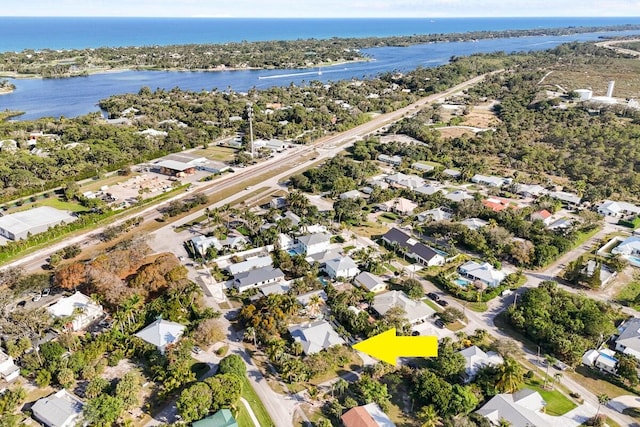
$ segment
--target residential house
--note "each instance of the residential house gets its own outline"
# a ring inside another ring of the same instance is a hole
[[[336,345],[343,345],[347,343],[333,328],[328,321],[320,320],[304,325],[295,325],[288,328],[289,332],[294,340],[301,343],[303,351],[306,355],[313,354],[329,348]]]
[[[87,296],[79,292],[77,292],[70,296],[62,298],[52,305],[47,307],[47,311],[57,318],[68,318],[69,320],[66,326],[73,331],[78,331],[84,329],[94,321],[103,316],[104,312],[102,306],[92,300]]]
[[[382,162],[385,163],[395,166],[400,166],[402,162],[402,157],[397,155],[391,156],[384,154],[380,154],[377,159]]]
[[[14,360],[12,357],[0,350],[0,378],[8,382],[15,380],[20,375],[20,371],[19,367],[15,365]]]
[[[439,207],[437,208],[422,212],[417,215],[417,219],[422,222],[429,220],[436,222],[449,220],[454,216],[448,208]]]
[[[424,185],[414,189],[415,192],[425,195],[430,196],[438,192],[440,192],[444,194],[448,193],[447,192],[442,186],[436,183],[430,183],[425,185]]]
[[[47,427],[73,427],[77,424],[81,417],[83,406],[82,401],[63,389],[51,395],[37,400],[31,409],[34,418]]]
[[[515,187],[515,193],[528,198],[533,198],[538,197],[547,193],[547,190],[542,186],[535,184],[517,184]]]
[[[609,349],[603,349],[599,350],[593,349],[589,349],[582,357],[582,363],[587,366],[594,367],[612,374],[616,374],[618,361],[615,357],[615,352]]]
[[[302,220],[301,217],[294,213],[290,211],[286,211],[282,216],[280,219],[285,220],[289,220],[291,225],[291,226],[295,227],[299,226]]]
[[[575,208],[579,206],[582,200],[580,196],[576,194],[560,191],[555,191],[547,193],[550,197],[560,201],[564,204],[563,205],[569,208]]]
[[[178,323],[165,320],[161,318],[159,318],[135,334],[135,336],[153,345],[163,354],[165,353],[166,347],[179,341],[186,327]]]
[[[228,235],[226,239],[219,242],[223,247],[228,248],[235,249],[239,249],[247,245],[248,241],[246,237],[242,235]]]
[[[494,287],[499,286],[502,281],[506,278],[506,274],[500,270],[496,270],[490,263],[483,263],[481,264],[474,261],[468,261],[459,267],[458,271],[462,276],[472,280],[477,280],[485,284],[490,287]]]
[[[601,286],[605,286],[607,284],[616,277],[617,274],[618,273],[610,269],[603,263],[599,263],[592,259],[593,260],[589,260],[581,271],[582,274],[589,278],[593,276],[599,267],[600,268],[599,277]]]
[[[352,190],[340,194],[339,197],[341,200],[352,199],[357,199],[364,198],[365,194],[357,190]]]
[[[488,176],[477,174],[470,178],[472,182],[484,185],[495,187],[501,187],[508,184],[512,182],[512,178],[506,178],[495,176]]]
[[[464,200],[473,199],[473,196],[468,193],[467,191],[463,190],[456,190],[456,191],[445,194],[444,197],[449,200],[458,203],[463,201]]]
[[[457,170],[453,169],[444,169],[442,173],[442,175],[447,176],[445,177],[456,179],[460,177],[461,177],[461,172]]]
[[[434,171],[435,167],[429,164],[424,163],[420,162],[414,162],[411,166],[413,169],[418,170],[422,172],[429,172]]]
[[[459,222],[463,225],[464,225],[471,230],[477,231],[477,230],[488,225],[488,222],[479,218],[469,218]]]
[[[482,204],[489,209],[495,212],[499,212],[503,210],[513,206],[509,200],[503,198],[495,197],[490,197],[483,200]]]
[[[294,239],[288,235],[281,232],[278,236],[278,247],[282,250],[287,251],[291,251],[297,249],[297,245]]]
[[[526,388],[512,394],[499,394],[495,396],[481,408],[475,412],[489,419],[492,425],[499,426],[502,420],[507,421],[513,427],[552,427],[552,423],[540,415],[546,403],[538,392]]]
[[[223,246],[217,238],[213,236],[209,237],[202,235],[194,237],[190,241],[194,251],[198,256],[203,257],[206,255],[207,251],[210,247],[214,247],[218,251],[222,250]]]
[[[549,226],[553,221],[552,213],[545,209],[544,209],[532,213],[530,217],[531,221],[535,221],[537,220],[541,221],[546,225],[544,226]]]
[[[640,318],[631,318],[618,327],[619,334],[615,341],[615,350],[621,353],[628,354],[640,359]]]
[[[284,197],[273,197],[269,203],[270,208],[277,209],[281,209],[287,206],[288,204],[287,199]]]
[[[381,316],[384,316],[392,307],[400,307],[406,314],[406,318],[409,323],[414,324],[423,322],[429,318],[432,317],[435,311],[423,302],[410,299],[407,295],[400,291],[389,291],[375,296],[372,305],[373,309]]]
[[[370,403],[366,405],[354,407],[344,413],[341,417],[342,425],[345,427],[395,427],[395,424],[391,420],[380,408],[376,403]]]
[[[239,292],[243,292],[249,289],[284,280],[284,273],[278,268],[274,268],[271,266],[266,266],[239,273],[234,275],[233,286],[237,288]]]
[[[597,209],[598,213],[607,216],[622,217],[630,215],[640,215],[640,207],[637,206],[630,203],[618,201],[605,200]]]
[[[386,290],[387,286],[384,280],[380,277],[376,275],[369,272],[363,272],[354,277],[354,284],[363,288],[370,292],[377,293]]]
[[[233,276],[237,275],[244,272],[259,268],[268,267],[272,265],[273,259],[268,255],[264,256],[260,256],[249,258],[242,262],[237,263],[228,265],[225,269]]]
[[[192,427],[238,427],[238,423],[229,409],[221,409],[212,415],[192,423]]]
[[[321,300],[326,302],[327,298],[328,298],[325,291],[321,289],[320,290],[316,290],[303,294],[296,296],[296,301],[301,305],[305,307],[307,306],[307,305],[315,295],[319,296]]]
[[[632,256],[636,256],[640,255],[640,236],[632,236],[627,238],[623,241],[617,246],[611,250],[611,254],[613,255]]]
[[[327,251],[330,241],[331,236],[326,233],[316,233],[298,237],[297,239],[300,246],[301,252],[307,255],[311,255]]]
[[[566,218],[560,218],[554,221],[549,225],[547,227],[548,229],[553,230],[566,230],[572,227],[575,221],[571,218],[564,217]]]
[[[281,282],[273,283],[261,286],[258,289],[264,296],[268,296],[272,294],[284,294],[288,292],[291,288],[289,284]]]
[[[419,205],[403,197],[399,197],[380,204],[377,206],[382,210],[388,212],[394,212],[405,216],[413,214],[414,211]]]
[[[392,247],[396,246],[404,250],[407,256],[426,266],[436,266],[443,265],[446,261],[444,256],[430,247],[420,242],[411,236],[403,232],[396,228],[392,228],[382,236],[382,240]]]
[[[357,265],[351,257],[347,256],[340,256],[326,261],[323,269],[333,280],[339,277],[346,278],[351,278],[356,276],[360,271]]]
[[[408,175],[401,173],[396,173],[386,177],[385,179],[389,184],[391,186],[403,188],[414,189],[425,185],[425,180],[417,175]]]
[[[504,361],[502,357],[497,353],[492,351],[486,352],[474,345],[475,346],[468,347],[458,352],[465,358],[465,366],[464,379],[466,383],[473,381],[477,375],[478,371],[487,366],[496,366],[501,365]]]

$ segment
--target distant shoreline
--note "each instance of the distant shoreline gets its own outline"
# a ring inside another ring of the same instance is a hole
[[[150,71],[165,72],[190,72],[199,73],[234,71],[277,71],[279,68],[239,67],[234,67],[218,66],[214,68],[204,69],[189,69],[176,67],[159,69],[154,67],[147,67],[133,68],[129,67],[115,68],[108,68],[88,70],[84,70],[80,73],[67,75],[62,75],[58,77],[44,77],[38,74],[23,74],[12,72],[0,72],[0,78],[8,78],[17,80],[32,79],[51,79],[49,80],[87,77],[93,75],[98,75],[122,73],[127,72],[146,72]],[[297,68],[298,70],[302,71],[334,66],[371,61],[370,57],[357,60],[349,61],[338,61],[319,65],[315,65],[307,67]],[[3,92],[0,88],[0,95],[13,92],[13,88],[8,92]]]

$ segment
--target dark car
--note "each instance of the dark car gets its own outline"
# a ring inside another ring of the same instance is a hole
[[[411,335],[414,336],[419,336],[420,334],[420,332],[416,330],[414,330]]]
[[[437,299],[439,300],[436,300],[436,303],[443,307],[445,307],[449,305],[447,301],[441,299]]]
[[[442,329],[443,328],[445,327],[445,323],[441,319],[437,319],[434,323],[435,323],[435,325]]]
[[[438,301],[440,298],[436,293],[430,292],[428,294],[427,292],[427,297],[431,299],[431,300]]]

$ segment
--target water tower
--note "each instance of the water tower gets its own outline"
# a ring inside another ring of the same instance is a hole
[[[613,93],[615,84],[615,80],[614,82],[613,80],[608,82],[608,87],[606,97],[611,98],[613,97]]]

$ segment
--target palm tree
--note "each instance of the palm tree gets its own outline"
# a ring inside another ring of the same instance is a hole
[[[320,308],[323,302],[322,298],[317,294],[311,296],[307,305],[307,310],[310,316],[313,317],[318,315],[319,311]]]
[[[418,413],[416,414],[419,421],[421,427],[435,427],[440,424],[441,419],[434,407],[431,405],[427,405],[422,407]]]
[[[601,405],[607,405],[611,399],[610,398],[607,394],[601,394],[597,396],[598,398],[598,407],[597,412],[594,418],[598,418],[600,411]]]
[[[500,418],[499,422],[498,427],[511,427],[512,425],[512,423],[507,420],[503,418]]]
[[[498,380],[496,383],[496,389],[502,393],[512,393],[518,390],[524,378],[524,369],[516,360],[510,357],[506,357],[503,362],[498,368]]]
[[[347,390],[349,386],[349,382],[342,378],[340,378],[333,384],[332,389],[332,395],[334,391],[338,396],[342,396]]]
[[[243,336],[245,340],[250,339],[252,339],[255,347],[257,347],[256,338],[256,330],[253,326],[248,326],[245,330],[244,334]]]

